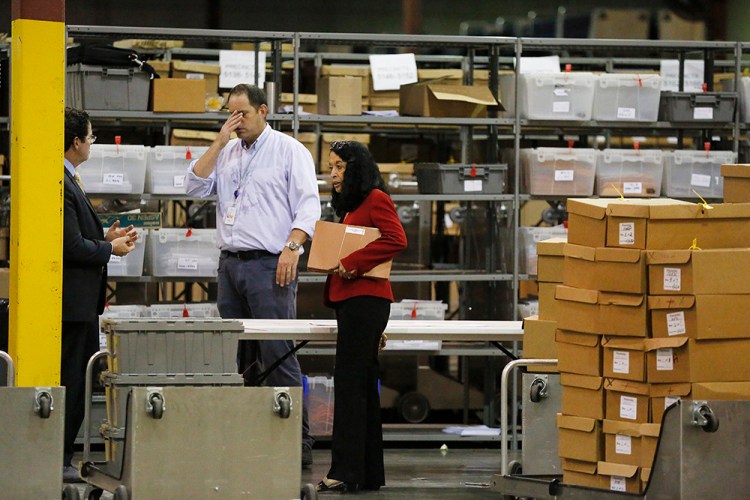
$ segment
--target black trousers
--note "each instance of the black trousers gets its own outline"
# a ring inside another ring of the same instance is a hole
[[[337,304],[336,311],[338,329],[334,375],[334,418],[332,440],[332,464],[327,478],[358,484],[361,489],[377,489],[385,483],[380,399],[378,389],[379,372],[378,349],[380,337],[387,324],[390,312],[390,301],[379,297],[363,296],[352,298]]]
[[[74,452],[74,444],[84,418],[86,367],[89,357],[99,350],[99,326],[97,320],[89,322],[62,322],[61,363],[61,385],[66,388],[65,395],[64,455],[64,465],[70,465]]]

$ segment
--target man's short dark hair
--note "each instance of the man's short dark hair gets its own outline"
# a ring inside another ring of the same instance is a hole
[[[250,104],[257,110],[263,104],[267,105],[267,100],[265,92],[262,89],[255,85],[245,84],[238,84],[230,90],[229,97],[243,95],[247,97]]]
[[[89,132],[88,129],[90,120],[87,112],[73,108],[67,107],[65,109],[65,118],[64,151],[68,151],[71,147],[76,137],[77,137],[82,141],[86,140]]]

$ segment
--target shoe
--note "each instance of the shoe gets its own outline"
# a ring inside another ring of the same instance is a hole
[[[325,477],[318,484],[315,491],[321,492],[350,493],[357,492],[359,489],[358,485],[354,483],[348,483],[343,481],[331,480]]]
[[[80,477],[79,472],[77,468],[71,465],[66,465],[68,466],[63,466],[62,474],[64,483],[73,483],[84,482],[82,478]]]
[[[302,448],[301,459],[302,469],[310,469],[313,464],[313,456],[311,447],[303,444]]]

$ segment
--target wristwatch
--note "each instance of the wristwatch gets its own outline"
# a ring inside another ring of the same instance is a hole
[[[298,243],[294,241],[288,241],[285,246],[291,250],[293,251],[297,251],[300,247],[301,245]]]

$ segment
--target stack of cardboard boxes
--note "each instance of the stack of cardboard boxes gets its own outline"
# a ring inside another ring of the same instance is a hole
[[[568,243],[564,248],[563,284],[555,287],[557,329],[556,334],[558,365],[563,389],[562,413],[558,415],[559,452],[562,463],[564,482],[633,493],[641,493],[650,472],[664,409],[677,398],[735,399],[750,396],[750,366],[745,361],[750,354],[750,337],[738,312],[750,307],[750,255],[750,204],[702,205],[668,199],[569,199]]]

